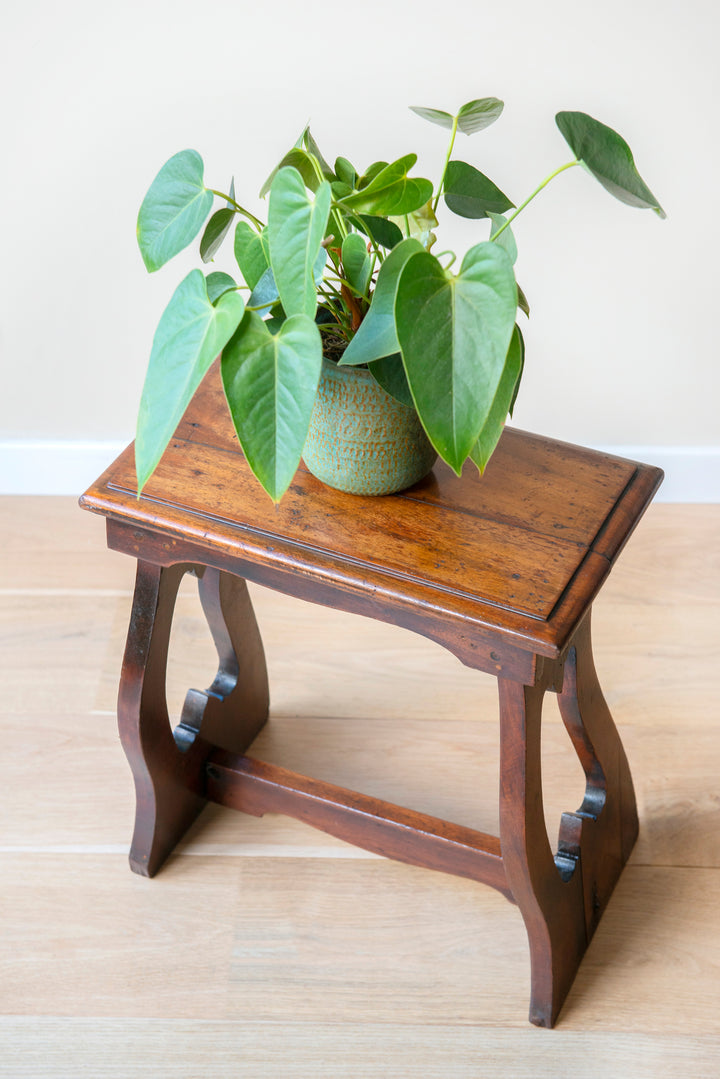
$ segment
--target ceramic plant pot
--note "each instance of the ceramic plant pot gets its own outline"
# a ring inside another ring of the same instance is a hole
[[[426,436],[415,410],[389,396],[378,384],[367,369],[356,367],[340,367],[324,358],[321,377],[303,457],[308,470],[319,479],[333,488],[360,495],[385,495],[409,487],[427,474],[438,456]]]

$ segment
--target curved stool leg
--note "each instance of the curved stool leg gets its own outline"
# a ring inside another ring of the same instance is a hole
[[[637,837],[637,817],[630,773],[620,740],[597,681],[591,654],[589,621],[579,628],[565,664],[563,690],[559,699],[561,713],[586,774],[586,796],[578,812],[562,814],[558,855],[553,857],[544,822],[541,767],[541,712],[546,683],[529,686],[500,679],[501,726],[500,833],[503,862],[511,890],[525,921],[531,956],[531,988],[530,1021],[539,1026],[553,1026],[593,933]]]
[[[133,774],[136,792],[136,820],[130,855],[131,869],[143,875],[153,877],[204,806],[204,762],[214,743],[235,752],[243,752],[266,720],[268,711],[267,677],[261,641],[244,580],[216,571],[184,564],[164,567],[138,560],[136,586],[118,697],[118,716],[121,741]],[[218,652],[220,670],[207,693],[189,690],[178,729],[173,733],[169,720],[165,689],[168,646],[177,592],[184,573],[194,569],[201,575],[201,600]]]
[[[635,844],[638,833],[638,820],[634,788],[625,751],[598,681],[592,654],[590,619],[589,613],[577,632],[565,664],[563,689],[558,699],[560,712],[586,776],[586,794],[582,805],[575,814],[562,814],[559,849],[581,864],[587,931],[590,939]]]
[[[243,754],[267,720],[269,708],[269,690],[264,651],[246,583],[244,579],[207,567],[198,581],[200,601],[218,654],[219,664],[217,675],[208,691],[188,690],[179,726],[175,731],[175,741],[183,747],[192,744],[199,733],[204,741],[233,753]]]
[[[500,833],[502,856],[508,882],[524,919],[529,941],[531,968],[531,997],[529,1019],[536,1025],[550,1027],[554,1024],[587,945],[580,880],[576,873],[563,882],[554,861],[544,822],[541,771],[541,713],[545,686],[528,686],[499,679],[501,710],[500,792]]]

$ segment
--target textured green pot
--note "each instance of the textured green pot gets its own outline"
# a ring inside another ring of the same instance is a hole
[[[340,367],[324,359],[322,373],[303,456],[306,466],[312,474],[331,487],[354,494],[369,495],[389,494],[411,486],[429,472],[437,457],[421,425],[415,410],[395,400],[380,387],[367,369],[355,367]]]

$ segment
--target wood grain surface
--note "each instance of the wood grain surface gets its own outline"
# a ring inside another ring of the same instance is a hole
[[[275,507],[256,482],[242,456],[224,406],[216,367],[205,379],[152,479],[137,499],[133,447],[129,448],[83,496],[81,505],[111,518],[110,545],[131,555],[141,548],[150,559],[150,534],[159,534],[153,557],[159,561],[201,561],[305,598],[384,618],[436,636],[470,664],[492,670],[492,663],[478,661],[464,642],[463,623],[482,642],[484,633],[519,649],[555,658],[562,651],[663,477],[658,469],[507,428],[483,477],[471,463],[458,478],[441,462],[424,480],[400,495],[364,498],[331,490],[301,468],[280,505]],[[509,652],[503,669],[513,676],[513,657]]]

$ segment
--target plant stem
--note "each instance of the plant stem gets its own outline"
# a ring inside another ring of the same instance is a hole
[[[338,300],[342,301],[342,296],[340,290],[329,278],[325,277],[322,281],[322,286],[318,288],[318,292],[322,295],[327,295],[329,291]]]
[[[375,271],[375,267],[378,260],[378,251],[375,247],[371,259],[372,259],[371,264],[370,271],[368,275],[368,281],[367,290],[364,297],[370,304],[370,291],[373,281],[373,275]]]
[[[339,204],[333,199],[329,216],[333,223],[334,231],[339,233],[338,238],[341,244],[343,239],[347,236],[347,231],[341,213],[338,212],[337,208]],[[320,163],[313,152],[308,149],[307,152],[316,176],[321,184],[326,181]]]
[[[515,219],[521,212],[550,182],[553,179],[562,172],[581,163],[578,159],[574,159],[558,168],[545,178],[537,188],[521,204],[502,226],[492,235],[491,240],[496,241],[498,237]]]
[[[236,210],[238,212],[250,220],[257,228],[262,230],[264,227],[263,223],[251,213],[245,209],[232,198],[224,193],[210,188],[211,193],[225,200],[233,206]]]
[[[321,185],[325,179],[320,163],[312,151],[307,150],[308,155],[310,158],[313,169]]]
[[[351,331],[351,323],[345,312],[344,308],[339,308],[330,301],[326,302],[319,300],[318,306],[330,312],[338,321],[335,325],[346,337]],[[340,294],[338,292],[338,298],[341,300]]]
[[[436,210],[443,190],[445,176],[452,152],[457,132],[458,122],[458,117],[454,115],[450,140],[443,168],[440,182],[433,206],[433,214]]]
[[[348,231],[343,220],[341,204],[333,199],[331,204],[330,217],[334,224],[335,229],[339,234],[340,246],[343,240],[347,237]]]
[[[446,266],[442,268],[446,271],[449,270],[456,260],[457,256],[452,250],[449,249],[438,253],[435,258],[439,261],[442,256],[448,255],[450,256],[450,260]]]

